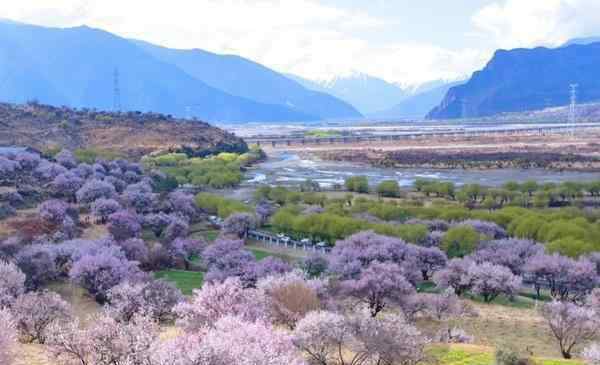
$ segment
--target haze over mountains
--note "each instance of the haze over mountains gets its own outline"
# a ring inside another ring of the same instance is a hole
[[[438,105],[450,87],[455,86],[464,81],[457,81],[437,80],[410,87],[404,87],[360,72],[356,72],[346,76],[338,76],[329,80],[313,81],[293,75],[287,75],[309,89],[331,94],[357,107],[359,111],[367,117],[396,119],[403,118],[422,118],[433,108]]]
[[[113,108],[114,72],[118,68],[121,103],[125,110],[153,111],[180,116],[194,116],[207,121],[234,122],[306,121],[330,118],[358,118],[362,115],[350,105],[329,95],[307,90],[295,82],[265,67],[239,57],[217,55],[197,50],[191,51],[171,50],[125,39],[104,31],[85,27],[60,29],[34,26],[5,21],[0,23],[0,101],[19,103],[34,99],[46,104],[96,108],[108,110]]]
[[[419,92],[406,98],[399,103],[388,109],[374,114],[372,116],[382,119],[392,119],[400,117],[409,118],[422,118],[426,115],[443,100],[443,99],[450,88],[466,82],[464,79],[459,81],[449,82],[440,82],[435,84],[439,85]]]
[[[315,90],[330,94],[353,105],[363,114],[367,115],[387,109],[400,101],[410,95],[407,91],[396,85],[388,82],[382,79],[358,72],[354,72],[346,76],[338,76],[334,77],[329,80],[314,81],[305,79],[294,75],[288,75],[309,89]]]
[[[159,112],[180,117],[191,117],[214,122],[300,122],[324,120],[350,120],[363,118],[394,119],[427,117],[437,119],[490,116],[501,113],[542,109],[546,107],[566,105],[569,101],[569,84],[579,83],[578,102],[600,101],[600,72],[596,70],[600,60],[600,37],[576,38],[555,49],[544,48],[504,50],[497,51],[490,62],[467,81],[434,81],[410,88],[359,72],[344,76],[333,76],[328,81],[315,81],[288,74],[284,75],[260,64],[239,56],[216,54],[199,49],[185,50],[171,49],[140,41],[123,38],[105,31],[82,26],[73,28],[50,28],[0,20],[0,102],[20,103],[35,99],[51,105],[112,110],[114,105],[115,69],[119,73],[118,84],[122,109]]]

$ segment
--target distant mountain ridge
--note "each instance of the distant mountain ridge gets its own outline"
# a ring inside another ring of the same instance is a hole
[[[596,36],[594,37],[586,37],[574,38],[564,43],[561,47],[567,47],[573,45],[588,45],[594,43],[600,42],[600,36]]]
[[[207,59],[196,56],[202,51],[173,51],[172,59],[160,57],[136,43],[104,31],[83,26],[72,28],[51,28],[28,25],[9,21],[0,21],[0,101],[19,103],[34,99],[47,104],[84,108],[113,109],[114,71],[118,68],[121,103],[125,110],[151,111],[180,116],[192,116],[208,121],[231,122],[263,122],[306,121],[330,118],[361,117],[359,113],[351,106],[328,95],[322,95],[306,89],[269,69],[238,57],[234,62],[245,66],[249,73],[240,70],[231,82],[212,85],[200,78],[202,65],[193,63]],[[223,78],[234,73],[228,60],[235,57],[210,54],[210,69],[215,78]],[[248,89],[236,90],[230,86],[237,83]],[[185,60],[187,53],[193,56]]]
[[[234,55],[220,55],[199,49],[187,50],[170,49],[141,41],[134,41],[140,48],[159,60],[176,66],[191,76],[213,87],[233,95],[251,99],[261,103],[283,105],[293,110],[326,119],[341,118],[358,118],[362,115],[351,105],[328,94],[314,91],[306,88],[294,81],[264,66],[250,60]]]
[[[429,112],[427,117],[431,119],[449,119],[488,116],[506,112],[516,112],[541,109],[569,104],[570,95],[569,84],[578,83],[578,101],[582,103],[600,100],[600,70],[597,66],[600,62],[600,42],[583,45],[575,44],[569,46],[552,49],[541,47],[530,49],[499,50],[482,70],[474,73],[469,81],[461,85],[450,88],[442,102]]]
[[[449,82],[445,83],[441,81],[431,85],[438,85],[431,88],[424,88],[426,91],[419,92],[406,98],[392,108],[376,113],[369,115],[374,117],[390,119],[399,118],[424,118],[429,112],[433,108],[439,104],[451,87],[458,86],[466,81],[463,80],[459,81]]]
[[[305,87],[313,90],[330,94],[353,105],[363,114],[371,114],[378,111],[385,110],[397,104],[409,95],[408,93],[397,85],[386,81],[382,79],[358,72],[354,72],[348,75],[334,77],[328,80],[316,81],[310,80],[294,75],[287,75]]]

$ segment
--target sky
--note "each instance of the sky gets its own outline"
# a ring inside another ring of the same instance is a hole
[[[199,48],[218,53],[234,54],[249,58],[281,72],[291,73],[314,80],[325,80],[358,72],[364,73],[406,86],[441,79],[452,80],[466,77],[486,64],[496,49],[541,46],[557,46],[574,37],[600,35],[600,0],[167,0],[1,0],[0,17],[39,25],[65,27],[84,25],[100,28],[125,37],[140,39],[174,48]]]

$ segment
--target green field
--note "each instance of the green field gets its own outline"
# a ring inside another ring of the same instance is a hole
[[[426,364],[447,365],[492,365],[495,363],[494,358],[494,349],[486,346],[468,345],[460,345],[432,345],[427,352],[428,358]],[[541,358],[534,358],[536,365],[583,365],[582,361],[574,360],[550,359]]]
[[[159,279],[163,279],[167,281],[172,282],[186,295],[191,295],[194,289],[198,289],[202,286],[203,282],[203,273],[201,272],[184,271],[176,270],[165,270],[161,271],[155,272],[155,277]]]
[[[254,255],[257,260],[261,260],[269,256],[274,256],[273,254],[266,251],[254,248],[251,248],[250,250]]]

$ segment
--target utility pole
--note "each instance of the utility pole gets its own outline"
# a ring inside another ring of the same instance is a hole
[[[571,135],[575,135],[575,126],[577,117],[576,113],[577,93],[578,84],[574,83],[575,84],[570,84],[570,96],[569,119],[570,131]]]
[[[120,112],[121,110],[121,96],[120,89],[119,76],[119,72],[118,68],[114,68],[113,81],[113,111],[116,112]]]

